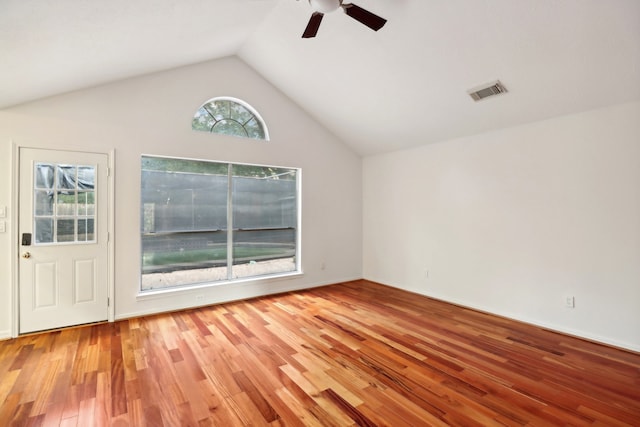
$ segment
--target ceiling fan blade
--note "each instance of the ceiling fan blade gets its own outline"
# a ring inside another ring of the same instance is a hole
[[[310,38],[315,37],[318,31],[321,22],[323,18],[323,13],[318,12],[314,12],[311,17],[305,30],[301,38]]]
[[[375,31],[377,31],[384,26],[387,20],[368,11],[354,4],[343,4],[342,6],[346,14],[363,24],[367,26]]]

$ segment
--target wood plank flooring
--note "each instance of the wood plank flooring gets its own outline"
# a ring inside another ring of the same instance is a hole
[[[363,280],[304,291],[178,312],[23,337],[0,342],[0,426],[390,426],[552,426],[557,425],[640,426],[640,355],[557,334],[531,326],[450,305]]]

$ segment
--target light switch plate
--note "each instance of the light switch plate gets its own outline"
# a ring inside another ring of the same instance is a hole
[[[5,206],[0,206],[0,218],[4,218],[6,217],[6,213],[7,207]]]

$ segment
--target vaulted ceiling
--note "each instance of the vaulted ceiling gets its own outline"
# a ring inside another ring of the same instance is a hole
[[[306,0],[0,0],[0,108],[130,77],[231,55],[240,57],[361,155],[369,155],[517,125],[557,116],[640,99],[640,0],[353,0],[357,4],[389,20],[377,33],[338,11],[326,15],[315,39],[300,38],[312,11]],[[466,91],[499,78],[509,93],[475,103]]]

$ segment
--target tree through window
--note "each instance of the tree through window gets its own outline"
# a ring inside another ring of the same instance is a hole
[[[265,123],[257,112],[251,106],[240,100],[228,97],[218,97],[210,100],[205,103],[198,109],[193,118],[192,125],[193,130],[229,135],[262,140],[269,140],[268,133]]]

